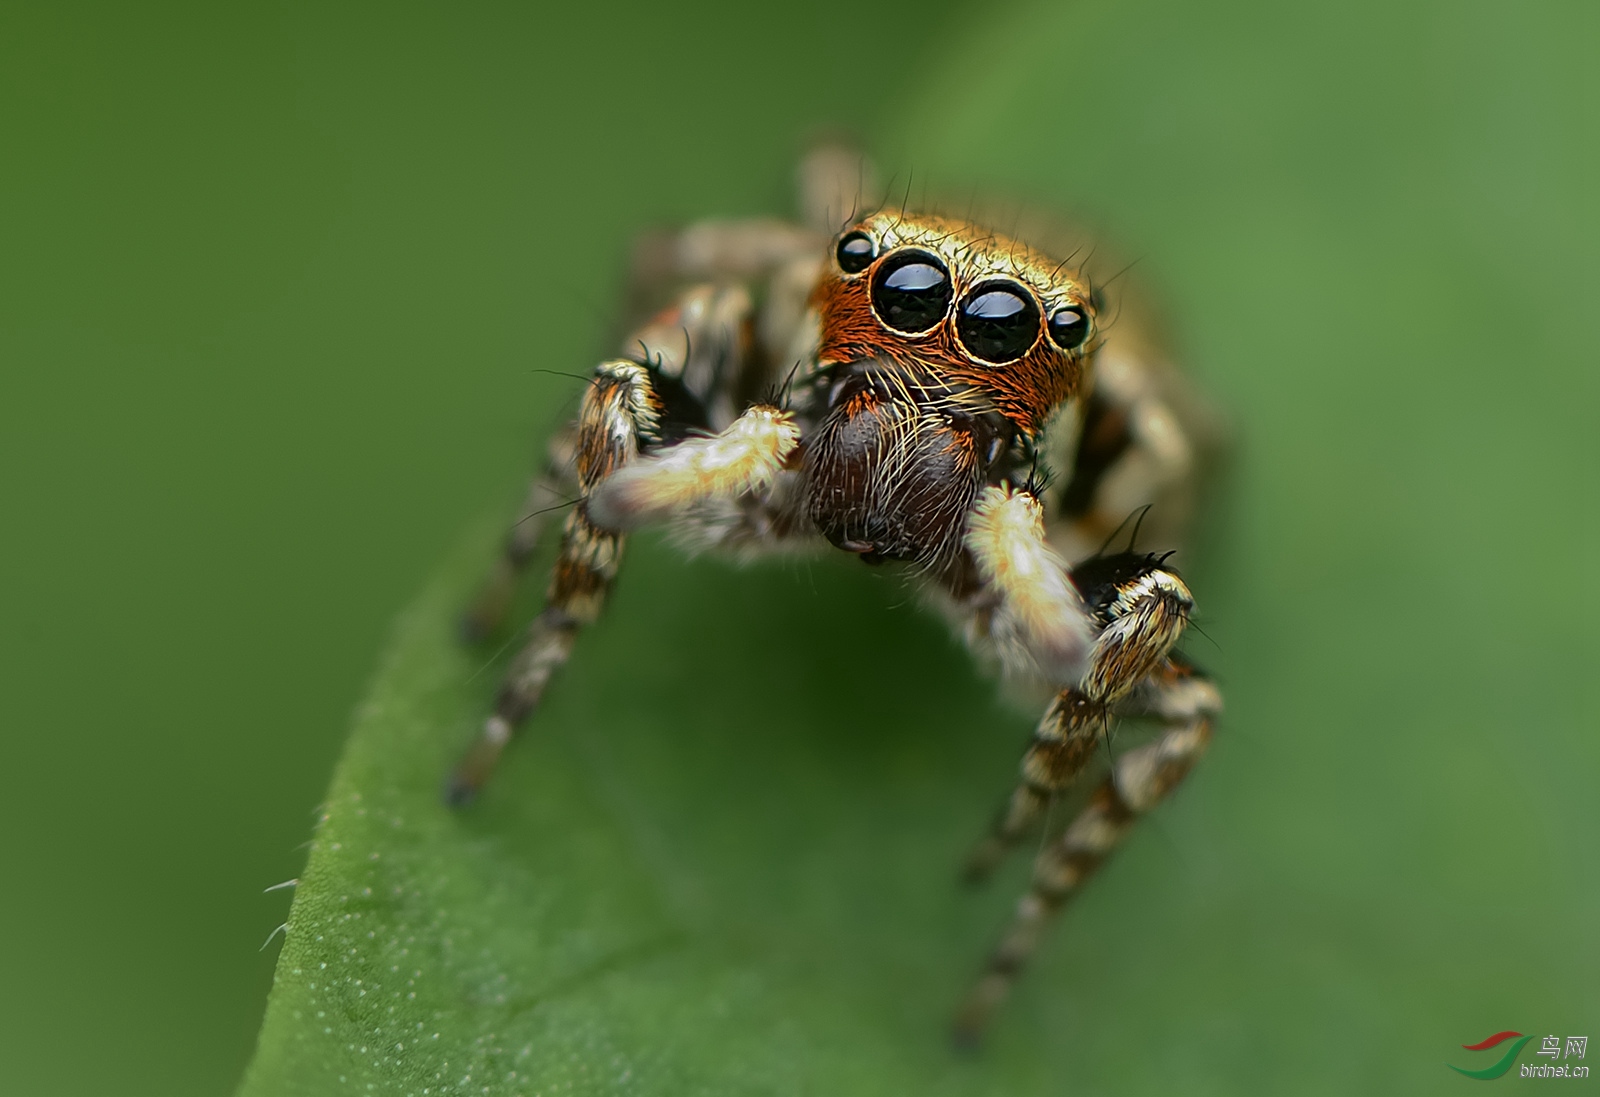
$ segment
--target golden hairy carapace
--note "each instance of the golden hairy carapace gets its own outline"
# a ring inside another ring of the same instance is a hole
[[[483,729],[447,786],[452,803],[470,801],[606,599],[629,531],[660,523],[687,549],[744,556],[833,547],[872,565],[897,565],[952,621],[978,657],[1052,697],[1022,762],[1020,779],[992,829],[967,858],[968,878],[983,878],[1005,852],[1044,824],[1047,807],[1080,780],[1122,720],[1154,723],[1154,736],[1117,754],[1071,820],[1044,843],[1015,918],[958,1014],[957,1035],[974,1040],[1033,950],[1042,927],[1106,857],[1135,818],[1158,804],[1206,748],[1221,701],[1213,683],[1175,650],[1194,608],[1191,593],[1170,562],[1217,433],[1202,404],[1126,315],[1114,324],[1076,250],[1057,255],[969,221],[886,208],[859,213],[865,170],[859,157],[828,147],[809,156],[800,173],[806,223],[716,219],[645,239],[636,255],[634,299],[646,307],[615,357],[594,367],[575,421],[554,439],[550,471],[536,482],[497,571],[467,619],[472,634],[497,629],[515,579],[534,555],[541,515],[574,497],[549,579],[546,606],[530,625]],[[1154,553],[1108,550],[1109,536],[1136,512]]]

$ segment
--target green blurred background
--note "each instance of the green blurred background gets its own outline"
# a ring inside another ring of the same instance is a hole
[[[1164,4],[860,5],[829,1],[779,9],[721,2],[674,6],[14,5],[0,19],[0,667],[0,1093],[216,1094],[231,1089],[252,1049],[276,948],[256,951],[290,901],[260,889],[298,873],[313,812],[390,621],[469,522],[509,508],[571,386],[534,368],[579,370],[604,347],[625,243],[641,227],[708,214],[785,212],[794,154],[818,128],[848,126],[930,195],[993,186],[1085,213],[1128,253],[1171,314],[1176,344],[1239,426],[1234,473],[1193,575],[1231,707],[1216,750],[1194,785],[1180,860],[1208,961],[1180,974],[1219,1055],[1206,1075],[1220,1092],[1313,1083],[1360,1059],[1365,1089],[1390,1089],[1396,1063],[1445,1089],[1441,1058],[1498,1028],[1592,1035],[1600,1016],[1595,597],[1596,351],[1597,22],[1593,6]],[[892,627],[913,638],[939,626],[908,613]]]

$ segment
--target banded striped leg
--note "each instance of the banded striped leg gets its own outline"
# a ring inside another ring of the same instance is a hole
[[[601,366],[580,413],[577,465],[583,497],[566,522],[561,550],[554,568],[544,611],[533,621],[528,640],[513,662],[481,735],[458,768],[447,791],[451,803],[465,803],[484,785],[516,727],[534,710],[553,672],[567,661],[580,627],[597,619],[618,567],[626,530],[694,508],[704,501],[764,492],[798,444],[798,429],[791,414],[769,405],[754,405],[717,436],[689,438],[650,456],[637,458],[639,447],[659,437],[659,410],[647,367],[626,361]]]
[[[446,796],[451,804],[460,805],[470,801],[487,781],[515,727],[534,710],[552,673],[567,660],[579,628],[597,618],[617,569],[624,538],[595,525],[589,518],[587,502],[581,499],[566,519],[561,546],[549,583],[546,607],[531,624],[526,642],[514,658],[497,697],[493,713],[449,780]],[[661,406],[648,367],[620,359],[599,365],[586,392],[578,415],[575,460],[579,488],[584,498],[606,479],[637,456],[640,446],[659,437]]]
[[[963,874],[965,881],[976,884],[986,879],[1008,852],[1034,829],[1055,797],[1070,786],[1089,761],[1099,737],[1108,731],[1109,716],[1105,704],[1095,701],[1075,689],[1063,690],[1048,708],[1023,759],[1019,783],[988,836],[979,843],[968,857]]]
[[[735,385],[750,353],[747,328],[753,309],[749,291],[740,285],[706,283],[683,288],[669,305],[629,334],[622,350],[629,360],[648,364],[657,405],[672,402],[668,394],[676,392],[679,417],[687,410],[692,420],[673,424],[679,428],[724,425],[733,418],[732,409],[722,409],[727,390]],[[498,629],[515,594],[516,584],[536,549],[547,514],[585,491],[575,468],[583,415],[578,425],[559,432],[551,441],[546,471],[533,481],[520,518],[508,533],[502,553],[463,619],[463,632],[468,641],[480,640]]]
[[[549,514],[571,500],[576,492],[573,430],[560,431],[551,441],[546,469],[532,480],[518,519],[506,534],[501,553],[472,603],[463,615],[461,625],[463,637],[469,643],[481,641],[497,632],[503,624],[515,593],[517,584],[539,545]]]
[[[983,881],[1010,850],[1036,827],[1052,800],[1071,785],[1091,758],[1097,737],[1109,734],[1112,707],[1135,690],[1166,657],[1185,626],[1193,601],[1181,580],[1154,557],[1126,553],[1084,561],[1070,572],[1072,583],[1100,627],[1090,646],[1087,669],[1076,686],[1061,691],[1047,710],[1024,757],[1017,787],[990,832],[970,853],[963,874],[968,883]]]
[[[958,1014],[954,1033],[959,1044],[974,1045],[1037,947],[1044,928],[1102,864],[1137,819],[1157,806],[1182,780],[1208,747],[1221,702],[1214,683],[1176,656],[1166,661],[1139,689],[1137,709],[1164,722],[1166,729],[1155,741],[1123,753],[1077,817],[1036,859],[1031,887],[1018,904],[1013,921]]]

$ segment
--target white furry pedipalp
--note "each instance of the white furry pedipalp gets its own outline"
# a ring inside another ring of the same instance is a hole
[[[644,458],[624,467],[597,486],[586,501],[589,519],[604,530],[625,531],[665,518],[699,501],[757,491],[771,483],[799,441],[799,430],[792,413],[767,406],[751,407],[725,430],[713,436],[686,439],[657,456]]]
[[[1045,537],[1042,505],[1033,495],[1006,485],[985,488],[969,517],[964,541],[983,577],[1000,597],[989,630],[1006,668],[1036,673],[1055,686],[1076,684],[1087,666],[1092,639],[1090,624],[1080,598],[1069,577],[1067,564],[1049,545]]]

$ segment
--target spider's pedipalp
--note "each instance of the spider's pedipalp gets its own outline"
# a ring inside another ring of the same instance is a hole
[[[587,499],[588,515],[598,526],[620,532],[663,519],[702,500],[733,497],[767,488],[795,449],[800,436],[793,414],[768,405],[756,405],[746,410],[733,424],[715,436],[691,438],[621,470],[597,486]]]
[[[1005,485],[985,488],[969,516],[964,543],[997,603],[987,621],[988,631],[1006,665],[1036,673],[1045,680],[1058,685],[1075,681],[1081,675],[1091,646],[1091,631],[1083,602],[1068,576],[1067,565],[1046,541],[1042,505],[1034,495]]]

